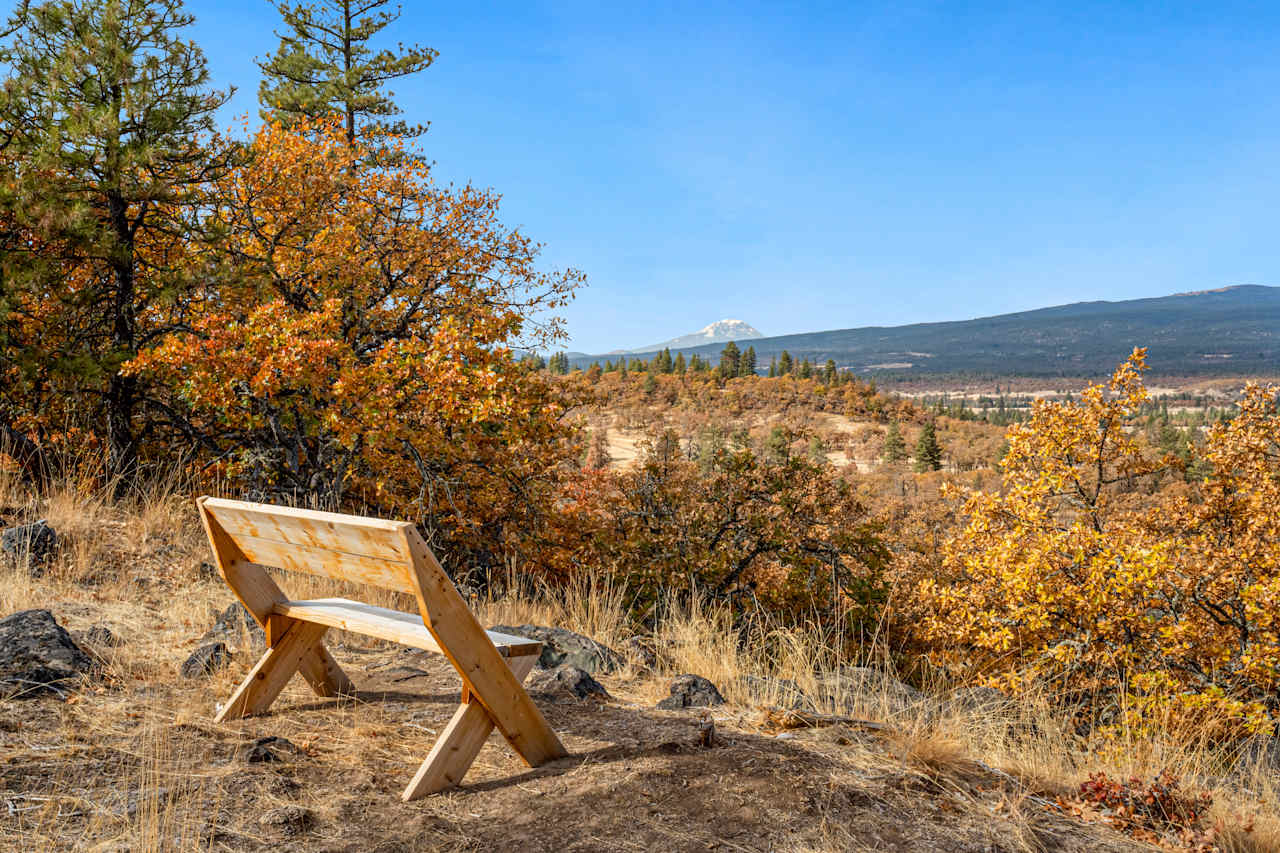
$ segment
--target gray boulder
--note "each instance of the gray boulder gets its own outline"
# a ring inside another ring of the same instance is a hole
[[[1240,781],[1248,780],[1251,775],[1256,773],[1261,777],[1280,775],[1280,737],[1272,736],[1257,736],[1246,742],[1241,749],[1238,756],[1231,769],[1229,776]]]
[[[68,685],[81,679],[92,667],[92,659],[74,641],[48,610],[35,609],[17,612],[0,621],[0,697],[28,697],[47,692],[61,693],[59,685]]]
[[[794,680],[765,676],[745,675],[744,680],[758,700],[770,700],[782,708],[789,710],[815,710],[814,704]]]
[[[606,689],[587,672],[575,666],[562,664],[554,669],[536,671],[526,684],[527,692],[552,699],[563,698],[583,699],[592,698],[607,700],[611,698]]]
[[[592,674],[605,674],[613,672],[622,665],[623,659],[616,651],[586,636],[559,627],[538,626],[525,624],[517,626],[496,625],[489,630],[519,636],[542,642],[543,646],[537,666],[542,669],[554,669],[564,663]]]
[[[18,565],[27,567],[33,575],[39,576],[51,560],[57,547],[58,541],[56,531],[43,520],[32,523],[8,528],[0,532],[0,550],[8,560]]]
[[[203,645],[197,648],[181,666],[180,673],[185,678],[192,679],[207,676],[227,666],[231,661],[231,657],[226,645],[220,641]]]
[[[1013,699],[995,688],[983,686],[974,686],[955,689],[943,704],[944,711],[969,713],[979,715],[1006,712],[1014,707]]]
[[[892,712],[903,711],[924,701],[924,694],[883,671],[872,667],[856,666],[842,666],[823,681],[819,698],[829,703],[841,714],[855,713],[859,707],[880,706]]]
[[[670,695],[658,703],[656,707],[663,710],[677,710],[693,707],[709,707],[724,704],[725,700],[715,685],[705,678],[694,674],[686,674],[677,677],[671,682],[669,690]]]

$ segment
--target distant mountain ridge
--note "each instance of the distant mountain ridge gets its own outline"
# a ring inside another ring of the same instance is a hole
[[[735,341],[762,338],[763,334],[746,322],[735,319],[724,319],[712,323],[697,332],[687,334],[659,343],[626,350],[615,350],[610,354],[628,354],[660,351],[665,348],[676,349],[690,349],[698,346]]]
[[[1280,288],[1248,284],[1146,299],[1085,302],[976,319],[889,327],[865,327],[750,339],[762,370],[785,349],[795,358],[820,363],[832,358],[839,367],[888,378],[967,375],[996,376],[1096,376],[1108,374],[1135,346],[1148,346],[1153,375],[1185,375],[1280,374]],[[715,360],[724,343],[678,344],[679,339],[632,353],[640,357],[666,348]],[[570,362],[582,368],[608,357],[574,354]]]

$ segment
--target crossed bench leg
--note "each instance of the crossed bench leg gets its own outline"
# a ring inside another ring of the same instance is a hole
[[[329,626],[292,619],[281,625],[274,620],[285,618],[273,616],[269,624],[278,631],[267,639],[272,643],[215,718],[218,723],[263,713],[278,696],[292,676],[308,663],[316,667],[328,654],[321,642]],[[496,726],[494,721],[477,696],[464,686],[462,702],[402,795],[403,801],[410,801],[453,787],[460,783]],[[537,653],[509,659],[508,664],[517,682],[522,683],[539,659]],[[347,677],[338,669],[344,683]]]
[[[353,692],[345,675],[335,662],[331,672],[324,662],[332,659],[321,643],[328,626],[288,619],[289,624],[283,625],[279,636],[268,638],[270,646],[214,719],[219,723],[234,719],[263,713],[277,697],[294,673],[301,669],[305,676],[314,676],[316,669],[320,670],[327,676],[319,680],[307,679],[321,696]],[[270,622],[274,627],[276,616]]]

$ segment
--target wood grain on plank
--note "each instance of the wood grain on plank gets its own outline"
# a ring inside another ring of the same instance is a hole
[[[412,586],[408,576],[409,568],[407,561],[395,561],[359,554],[347,553],[310,545],[284,542],[240,533],[233,536],[237,545],[249,561],[261,565],[360,583],[394,591],[412,594]]]
[[[234,539],[242,535],[264,539],[377,558],[407,564],[409,557],[398,531],[413,526],[408,523],[341,514],[206,497],[203,506]]]
[[[276,603],[273,607],[275,613],[287,617],[321,624],[442,654],[443,650],[424,624],[421,616],[341,598],[329,598],[310,600],[292,600]],[[503,657],[519,657],[538,653],[541,647],[540,642],[497,632],[485,632]]]

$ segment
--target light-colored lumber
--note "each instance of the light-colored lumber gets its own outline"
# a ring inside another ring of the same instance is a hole
[[[408,523],[333,513],[206,497],[202,505],[234,539],[246,536],[405,563],[410,558],[397,531],[413,526]]]
[[[267,709],[297,670],[303,659],[321,640],[328,627],[312,623],[294,622],[275,645],[268,649],[215,718],[218,723],[262,713]]]
[[[410,801],[459,785],[493,730],[495,724],[479,701],[463,701],[402,795],[402,801]],[[510,668],[517,681],[522,683],[537,661],[538,656],[534,654],[509,659]]]
[[[398,562],[381,558],[343,552],[305,544],[282,542],[241,533],[234,536],[236,543],[249,561],[257,564],[366,584],[398,592],[413,593],[408,574],[408,563],[404,559]]]
[[[568,754],[522,685],[542,646],[534,640],[484,631],[415,528],[407,523],[202,497],[201,514],[220,573],[236,595],[266,631],[270,647],[216,718],[222,721],[265,711],[295,671],[302,674],[322,697],[352,691],[351,683],[323,646],[323,635],[332,627],[445,654],[462,678],[463,703],[403,795],[407,801],[455,785],[461,780],[495,727],[528,765],[536,766]],[[290,601],[263,566],[304,572],[415,594],[421,617],[342,598]]]
[[[568,755],[565,749],[521,684],[515,677],[421,537],[411,525],[401,531],[413,561],[415,590],[424,622],[463,680],[465,688],[485,707],[496,726],[516,752],[532,767]]]
[[[205,508],[212,498],[202,498],[198,501],[202,522],[206,531],[217,568],[230,589],[266,632],[274,604],[287,598],[263,568],[249,561],[223,527]],[[324,697],[354,693],[354,687],[339,665],[320,642],[301,661],[299,670],[317,695]]]
[[[317,623],[442,654],[443,650],[423,623],[420,616],[391,609],[379,607],[343,598],[329,598],[310,600],[291,600],[273,604],[274,613],[285,617]],[[537,641],[495,632],[486,632],[491,641],[504,657],[519,657],[537,653],[542,645]]]

